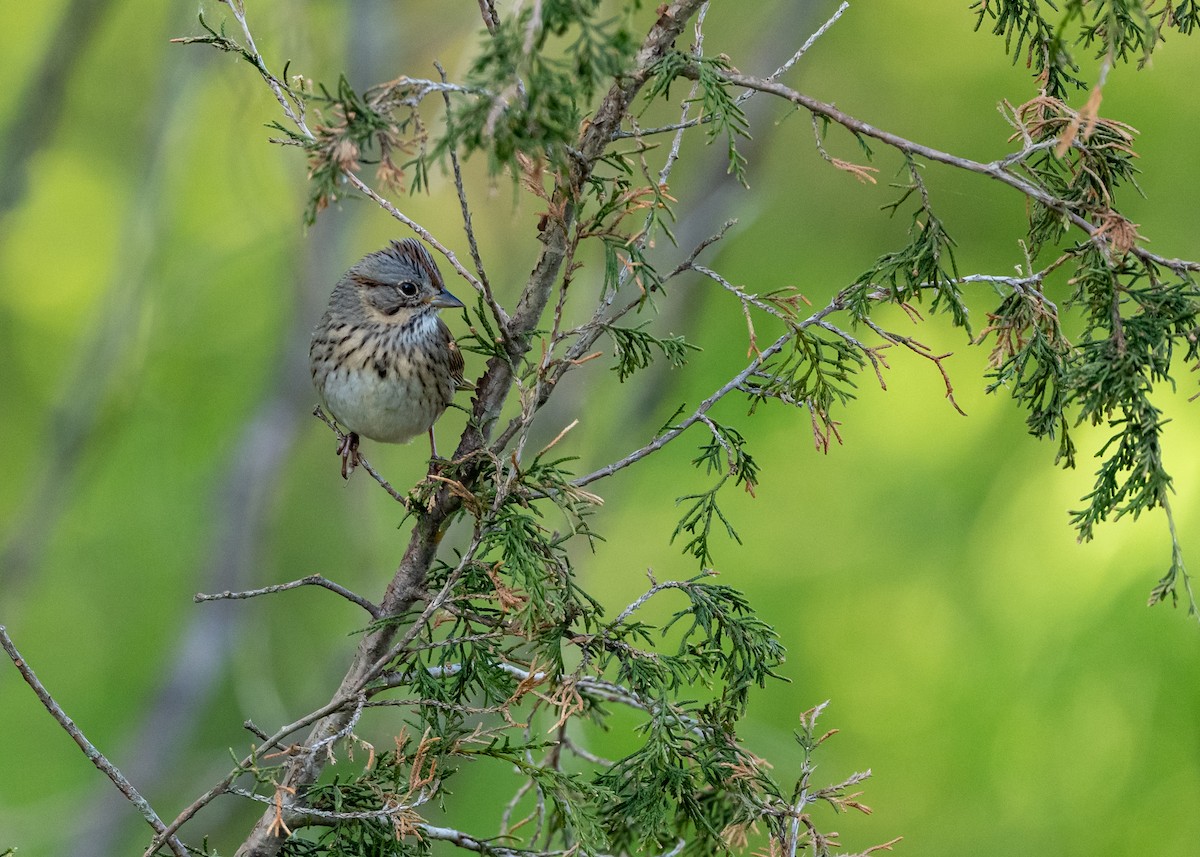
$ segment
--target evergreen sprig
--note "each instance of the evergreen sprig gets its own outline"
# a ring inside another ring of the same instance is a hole
[[[644,305],[654,292],[661,290],[663,283],[662,278],[656,269],[648,260],[641,242],[633,240],[629,236],[617,234],[606,236],[603,241],[604,259],[604,294],[613,294],[628,280],[632,280],[639,290],[641,297],[639,303]]]
[[[1163,28],[1170,27],[1185,35],[1191,34],[1200,24],[1200,5],[1194,0],[1174,0],[1174,2],[1167,2],[1159,7],[1152,6],[1149,12],[1151,19],[1157,19],[1158,34],[1161,38]]]
[[[970,7],[976,11],[976,31],[990,18],[994,21],[990,32],[1005,39],[1005,51],[1012,56],[1013,65],[1022,58],[1044,80],[1047,93],[1056,98],[1066,98],[1070,88],[1082,88],[1087,85],[1079,76],[1079,67],[1070,54],[1062,27],[1046,16],[1044,9],[1057,10],[1053,0],[978,0]]]
[[[659,705],[641,728],[642,746],[604,772],[598,781],[616,796],[603,812],[615,848],[630,853],[658,850],[675,841],[685,842],[685,853],[704,856],[728,853],[728,845],[721,835],[731,827],[749,823],[761,815],[757,807],[779,797],[779,791],[759,760],[739,745],[733,735],[721,729],[704,726],[704,707],[688,708]]]
[[[701,106],[701,119],[707,126],[709,143],[723,135],[727,149],[728,173],[735,176],[739,182],[746,186],[745,171],[746,161],[737,148],[737,138],[750,139],[749,124],[744,112],[732,93],[732,86],[722,73],[732,69],[725,57],[697,57],[678,51],[669,51],[651,70],[652,78],[645,89],[645,99],[649,101],[668,98],[671,86],[679,77],[694,77],[700,86],[697,100]]]
[[[1011,54],[1014,64],[1022,57],[1043,82],[1046,95],[1065,100],[1070,88],[1085,88],[1088,84],[1078,76],[1080,70],[1070,51],[1070,43],[1077,43],[1092,49],[1096,57],[1144,65],[1162,38],[1164,29],[1173,29],[1186,35],[1194,31],[1200,22],[1200,10],[1194,0],[1167,2],[1160,6],[1151,0],[1062,0],[1061,11],[1053,0],[978,0],[971,7],[976,13],[976,31],[990,18],[992,34],[1004,37],[1006,53]]]
[[[1188,277],[1161,282],[1157,271],[1148,266],[1127,267],[1091,245],[1079,252],[1073,303],[1085,311],[1088,323],[1065,378],[1071,404],[1079,407],[1078,421],[1109,425],[1115,432],[1096,455],[1102,459],[1093,490],[1084,498],[1088,506],[1071,514],[1082,538],[1091,538],[1095,525],[1111,516],[1134,515],[1164,505],[1172,482],[1162,462],[1161,435],[1165,419],[1150,397],[1158,384],[1173,386],[1172,365],[1176,350],[1182,348],[1185,361],[1196,360],[1200,291]]]
[[[492,93],[491,97],[459,103],[451,115],[441,153],[453,144],[466,153],[484,152],[492,173],[508,167],[516,176],[522,174],[519,156],[565,169],[569,162],[568,148],[576,139],[585,106],[606,82],[621,74],[628,66],[634,47],[628,28],[621,20],[598,20],[599,3],[594,0],[548,0],[503,17],[496,29],[487,35],[467,76],[468,86]]]
[[[1074,466],[1075,447],[1070,435],[1066,375],[1073,348],[1061,330],[1057,307],[1047,300],[1040,290],[1031,286],[1013,290],[989,317],[989,325],[980,335],[980,342],[992,334],[996,339],[990,357],[988,374],[993,380],[985,390],[990,393],[1004,387],[1019,405],[1030,411],[1026,423],[1032,437],[1060,439],[1058,458],[1068,466]]]
[[[1078,77],[1079,68],[1071,54],[1068,44],[1076,42],[1093,49],[1095,56],[1128,62],[1135,59],[1139,65],[1145,64],[1161,37],[1163,29],[1169,27],[1186,34],[1195,28],[1198,18],[1195,4],[1189,0],[1176,6],[1170,3],[1156,10],[1155,3],[1144,0],[1063,0],[1062,10],[1051,0],[980,0],[972,5],[976,13],[976,30],[989,18],[993,21],[992,33],[1004,38],[1006,52],[1012,55],[1013,62],[1023,58],[1043,80],[1047,94],[1056,98],[1065,98],[1069,87],[1084,88],[1087,84]]]
[[[670,225],[674,218],[673,201],[665,185],[637,172],[645,163],[631,153],[613,152],[605,156],[589,177],[585,189],[583,214],[587,215],[579,227],[579,239],[598,238],[603,242],[605,294],[613,292],[627,279],[633,279],[645,297],[662,287],[662,279],[644,253],[653,236],[661,230],[673,244],[675,240]],[[639,215],[635,228],[624,226],[630,215]]]
[[[653,361],[656,350],[674,367],[683,367],[687,362],[689,352],[701,350],[698,346],[688,342],[681,336],[658,337],[646,330],[649,322],[645,322],[635,327],[624,327],[608,324],[603,327],[613,342],[617,362],[613,369],[622,383],[637,371],[648,367]]]
[[[1182,548],[1175,533],[1173,519],[1168,515],[1171,530],[1172,546],[1172,553],[1168,570],[1151,591],[1148,601],[1148,607],[1169,600],[1176,607],[1180,598],[1179,589],[1183,589],[1186,597],[1188,614],[1196,617],[1200,611],[1195,595],[1191,587],[1190,576],[1185,566]]]
[[[836,437],[836,424],[831,412],[836,405],[844,405],[855,398],[855,376],[867,363],[864,353],[843,337],[811,328],[796,328],[787,347],[767,361],[742,386],[750,400],[750,412],[754,412],[760,403],[772,398],[795,407],[804,407],[810,412],[815,440],[819,448],[827,451],[831,436]]]
[[[890,301],[897,303],[924,302],[927,293],[932,293],[931,309],[950,313],[955,325],[969,329],[968,311],[962,296],[959,275],[953,251],[955,243],[942,222],[929,207],[924,201],[913,214],[908,233],[908,244],[902,249],[881,255],[870,268],[858,277],[844,293],[847,308],[857,321],[865,321],[878,299],[878,292],[882,287]],[[888,207],[895,210],[914,192],[921,189],[915,184],[905,188],[900,198]]]
[[[319,83],[316,91],[307,94],[307,101],[319,111],[319,121],[313,124],[314,139],[307,138],[279,123],[272,125],[307,150],[309,157],[309,200],[305,212],[305,224],[312,225],[320,211],[344,193],[344,173],[359,171],[361,162],[376,162],[378,173],[387,186],[399,189],[406,166],[413,169],[413,190],[420,190],[427,185],[428,164],[425,153],[425,132],[414,102],[404,108],[404,100],[393,92],[385,99],[375,99],[356,91],[342,74],[332,90]],[[416,151],[414,157],[403,164],[395,164],[394,155]]]
[[[735,485],[740,485],[753,496],[758,477],[758,465],[745,449],[745,438],[735,429],[708,420],[712,435],[692,462],[695,467],[702,468],[707,474],[720,473],[717,482],[707,490],[677,498],[676,505],[685,505],[685,510],[671,537],[671,542],[685,533],[691,536],[683,545],[683,552],[694,556],[702,567],[711,565],[712,556],[709,541],[714,523],[720,522],[728,536],[741,545],[741,538],[718,504],[717,499],[720,490],[732,479]]]
[[[1072,344],[1063,333],[1057,308],[1031,283],[1012,290],[1003,300],[980,339],[994,335],[990,392],[1004,387],[1029,414],[1026,422],[1032,435],[1060,439],[1056,460],[1068,468],[1076,465],[1076,447],[1069,429],[1080,423],[1107,426],[1112,432],[1094,455],[1100,461],[1092,489],[1083,497],[1084,507],[1071,511],[1071,521],[1082,539],[1091,539],[1099,522],[1167,506],[1172,481],[1163,461],[1162,434],[1167,421],[1154,401],[1155,390],[1164,385],[1173,389],[1178,361],[1194,364],[1200,354],[1200,290],[1187,273],[1164,274],[1155,266],[1115,252],[1114,248],[1090,242],[1070,249],[1063,259],[1073,261],[1072,293],[1065,307],[1082,317],[1084,327]],[[1172,535],[1172,566],[1151,595],[1152,602],[1178,597],[1174,588],[1185,576],[1177,539]]]
[[[1133,128],[1123,123],[1074,110],[1058,99],[1041,95],[1016,109],[1013,117],[1035,145],[1032,154],[1018,163],[1015,167],[1046,192],[1047,196],[1065,203],[1103,224],[1117,216],[1113,210],[1115,194],[1125,184],[1137,190]],[[1032,200],[1029,210],[1029,229],[1027,241],[1031,256],[1036,258],[1043,248],[1058,246],[1062,241],[1071,223],[1059,207]],[[1053,149],[1035,144],[1057,142]]]
[[[719,698],[709,711],[719,724],[731,728],[744,713],[750,687],[763,687],[768,678],[781,678],[774,670],[784,662],[784,650],[772,628],[756,615],[743,595],[732,587],[708,583],[698,579],[682,589],[690,601],[688,607],[674,614],[663,629],[664,635],[678,623],[690,623],[683,631],[675,659],[688,662],[691,681],[709,683],[716,677],[723,682]]]

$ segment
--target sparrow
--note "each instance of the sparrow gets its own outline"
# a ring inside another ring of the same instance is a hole
[[[404,443],[428,431],[433,458],[438,458],[432,427],[451,402],[456,390],[464,386],[464,360],[447,325],[439,316],[440,309],[464,307],[463,303],[446,289],[434,260],[422,244],[412,238],[391,242],[388,247],[363,257],[344,274],[332,291],[326,311],[314,330],[310,350],[310,371],[323,408],[348,431],[339,444],[342,477],[347,479],[357,464],[359,437],[387,443]]]

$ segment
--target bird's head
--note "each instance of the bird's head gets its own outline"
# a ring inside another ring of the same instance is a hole
[[[366,256],[353,266],[347,274],[348,281],[353,284],[367,311],[382,321],[402,322],[423,311],[432,312],[445,308],[462,308],[464,304],[446,289],[437,266],[427,250],[419,241],[411,238],[392,242],[388,247]]]

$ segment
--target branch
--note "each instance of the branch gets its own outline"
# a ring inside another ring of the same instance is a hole
[[[849,8],[849,2],[842,2],[830,18],[808,38],[802,46],[792,56],[765,79],[771,81],[775,80],[788,71],[840,18]],[[632,131],[619,131],[614,134],[614,139],[649,136],[663,133],[680,131],[703,124],[707,124],[717,119],[717,114],[709,113],[695,119],[686,119],[686,109],[685,116],[680,122],[671,125]],[[737,97],[734,104],[739,107],[756,95],[756,90],[748,89]]]
[[[582,487],[613,474],[639,461],[667,445],[696,423],[707,420],[707,414],[718,401],[736,390],[791,339],[795,332],[815,325],[832,332],[844,339],[865,355],[874,366],[881,385],[884,381],[879,370],[877,349],[873,349],[826,321],[827,316],[844,308],[842,295],[836,296],[822,309],[799,322],[793,322],[775,308],[738,288],[708,268],[694,264],[696,252],[671,275],[688,268],[716,282],[739,298],[746,305],[750,305],[779,318],[793,326],[766,349],[756,354],[755,358],[745,368],[706,399],[688,418],[621,459],[573,481],[572,485]],[[954,398],[952,385],[942,362],[949,354],[936,355],[916,340],[886,331],[868,320],[867,324],[887,342],[902,345],[920,356],[933,362],[938,369],[945,385],[947,399],[959,414],[965,414]],[[980,282],[995,285],[1003,284],[1019,290],[1039,285],[1046,271],[1027,277],[1016,277],[985,275],[969,275],[954,280],[960,283]],[[891,294],[882,290],[872,294],[872,299],[887,300]],[[923,284],[921,288],[932,288],[933,284]]]
[[[839,294],[828,305],[797,324],[779,337],[769,346],[757,354],[747,366],[702,402],[693,414],[644,446],[621,459],[573,481],[572,486],[581,487],[611,475],[631,465],[664,447],[694,424],[703,420],[714,405],[730,393],[738,389],[771,357],[780,351],[792,338],[796,331],[819,323],[828,315],[842,308],[842,300]]]
[[[662,583],[652,582],[652,587],[632,602],[615,618],[608,624],[610,628],[620,624],[641,607],[650,599],[662,591],[670,589],[688,589],[693,585],[693,581],[668,581]]]
[[[195,603],[224,600],[253,598],[262,595],[286,591],[310,585],[323,587],[362,607],[376,619],[380,618],[380,611],[377,606],[350,590],[318,574],[314,574],[291,582],[256,589],[235,592],[227,590],[219,593],[210,594],[198,593],[193,598]]]
[[[1049,193],[1037,185],[1010,171],[1009,167],[1013,162],[1012,156],[986,163],[948,153],[907,139],[875,127],[828,104],[771,80],[722,70],[719,75],[731,84],[775,95],[832,121],[857,134],[875,139],[907,155],[916,155],[931,161],[986,176],[1009,186],[1050,209],[1061,214],[1094,241],[1108,243],[1103,228],[1092,223],[1076,211],[1076,206]],[[1135,245],[1129,251],[1142,260],[1177,272],[1200,271],[1200,262],[1164,258]]]
[[[595,167],[627,114],[632,102],[702,4],[701,0],[677,0],[661,8],[635,57],[633,69],[614,83],[584,126],[567,175],[557,177],[541,236],[542,247],[523,292],[509,316],[501,353],[492,356],[478,380],[467,425],[453,457],[458,482],[469,489],[480,474],[479,456],[486,453],[496,420],[517,381],[517,366],[523,361],[566,262],[571,258],[579,203]],[[282,847],[281,812],[303,812],[305,790],[319,777],[329,755],[312,751],[343,735],[361,708],[362,692],[417,635],[447,595],[456,578],[453,573],[438,597],[430,599],[424,582],[444,532],[462,507],[462,496],[447,483],[435,486],[425,507],[419,510],[403,557],[377,608],[381,617],[403,616],[419,601],[426,601],[426,609],[408,624],[408,633],[400,634],[400,624],[393,621],[364,633],[346,675],[329,703],[284,729],[290,731],[313,724],[301,750],[284,763],[277,794],[279,802],[261,817],[237,853],[241,857],[271,857]],[[483,295],[484,283],[465,270],[452,253],[355,174],[346,171],[346,181],[417,233],[449,260],[456,271]],[[229,0],[235,16],[242,26],[252,61],[275,94],[286,116],[311,139],[301,110],[288,102],[289,92],[267,68],[253,43],[240,0]],[[228,790],[245,768],[238,769],[186,811],[171,826],[176,829],[205,802]],[[459,571],[471,560],[479,542],[478,531],[472,545],[463,555]],[[786,343],[786,336],[762,356],[767,357]],[[710,405],[727,393],[727,389],[714,396]],[[730,390],[745,379],[741,375],[731,384]],[[257,751],[248,758],[249,765],[257,758]]]
[[[359,465],[394,499],[407,509],[409,502],[407,498],[391,485],[389,481],[378,472],[360,452],[357,460]],[[340,441],[345,441],[346,435],[331,417],[318,405],[313,411],[313,415],[322,421],[332,430]]]
[[[459,159],[455,147],[449,147],[449,155],[452,166],[455,186],[460,205],[466,237],[478,277],[479,290],[491,311],[502,333],[506,333],[509,319],[507,313],[496,300],[482,262],[472,222],[470,210],[463,182]],[[451,112],[451,105],[449,91],[443,89],[443,98],[448,122]],[[447,82],[446,74],[440,63],[434,63],[443,83]]]
[[[573,335],[576,339],[559,360],[544,366],[544,374],[539,378],[538,397],[533,407],[536,411],[547,401],[555,388],[566,373],[596,356],[588,353],[603,333],[606,326],[614,323],[642,304],[640,296],[619,309],[610,311],[612,303],[616,296],[615,292],[599,303],[593,316],[583,325],[561,333],[560,340]],[[693,269],[694,263],[702,251],[723,238],[736,221],[727,219],[718,232],[699,242],[687,257],[662,279],[664,284],[685,272]],[[525,416],[513,418],[503,431],[499,433],[492,447],[497,454],[505,448],[526,421]]]
[[[349,184],[353,186],[390,214],[394,218],[407,226],[431,247],[443,255],[454,270],[479,293],[486,296],[488,292],[483,283],[466,269],[459,260],[456,254],[435,238],[432,233],[400,211],[391,201],[382,196],[355,173],[346,169],[343,174]]]
[[[177,857],[186,857],[187,853],[182,843],[174,835],[166,834],[167,828],[149,803],[117,768],[90,742],[55,700],[19,653],[5,626],[0,625],[0,645],[8,655],[26,682],[32,689],[44,706],[81,749],[90,761],[114,783],[118,789],[136,808]]]
[[[294,124],[301,135],[310,140],[317,140],[316,136],[307,125],[303,102],[286,84],[270,71],[256,45],[245,14],[244,0],[225,0],[242,30],[246,45],[239,50],[255,68],[271,90],[287,118]],[[455,254],[434,238],[430,232],[398,210],[392,203],[379,195],[352,170],[344,169],[343,174],[347,181],[386,210],[395,218],[410,228],[426,242],[444,256],[457,273],[481,294],[485,294],[484,285],[460,263]],[[187,39],[177,39],[176,42],[187,42]]]

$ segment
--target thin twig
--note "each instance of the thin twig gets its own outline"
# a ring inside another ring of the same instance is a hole
[[[316,138],[307,125],[302,103],[294,104],[288,97],[288,86],[269,71],[261,56],[247,22],[243,0],[226,0],[227,4],[241,28],[246,41],[246,49],[248,56],[272,91],[288,119],[292,121],[303,134],[310,139]]]
[[[307,125],[302,107],[295,107],[289,98],[287,85],[273,74],[266,65],[255,43],[246,18],[243,0],[227,0],[229,5],[243,32],[247,57],[255,66],[272,91],[288,119],[293,122],[302,135],[311,140],[316,140],[315,135]],[[433,237],[431,233],[418,223],[402,213],[395,205],[381,196],[361,179],[353,170],[345,169],[342,174],[350,184],[377,203],[396,219],[406,225],[432,247],[444,256],[454,269],[461,276],[475,289],[483,293],[483,284],[459,262],[456,255]]]
[[[760,353],[751,363],[728,382],[703,401],[693,414],[654,439],[649,443],[619,460],[575,480],[571,484],[576,487],[582,487],[613,474],[631,465],[664,447],[694,424],[701,421],[710,409],[727,395],[737,389],[769,358],[780,351],[794,336],[794,331],[788,331]]]
[[[744,305],[748,304],[787,323],[791,323],[791,318],[777,307],[764,302],[755,294],[750,294],[733,284],[718,273],[707,267],[699,265],[692,265],[690,269],[715,282],[736,296]]]
[[[849,2],[843,2],[830,18],[808,38],[799,50],[773,72],[764,79],[775,80],[789,70],[837,21],[849,7]],[[633,132],[619,131],[613,135],[614,139],[649,136],[671,132],[677,132],[711,122],[717,118],[716,114],[709,113],[691,120],[684,118],[674,124]],[[740,107],[756,94],[756,90],[748,89],[735,98],[735,105]]]
[[[687,589],[693,585],[693,581],[668,581],[661,583],[656,583],[648,590],[631,603],[615,618],[608,624],[610,628],[620,624],[642,606],[651,598],[660,592],[669,589]]]
[[[477,273],[482,295],[487,303],[503,335],[507,336],[508,322],[508,315],[496,300],[482,262],[472,222],[470,207],[467,200],[459,159],[455,148],[450,146],[449,151],[455,186],[459,201],[466,235],[472,257]],[[450,115],[451,105],[449,91],[442,91],[447,117]],[[433,63],[442,79],[443,83],[447,82],[446,74],[440,63]]]
[[[388,480],[374,468],[366,458],[359,453],[357,457],[357,463],[395,500],[407,509],[409,505],[409,499],[392,486]],[[345,439],[346,435],[331,417],[325,413],[324,409],[319,406],[314,409],[313,414],[333,430],[340,441]],[[345,475],[349,476],[349,470]]]
[[[362,607],[376,619],[381,616],[378,606],[348,589],[318,574],[314,574],[298,580],[251,590],[237,591],[225,591],[211,594],[197,593],[192,600],[197,603],[212,601],[238,599],[246,599],[312,585],[323,587]]]
[[[394,218],[404,224],[419,236],[432,248],[436,250],[445,257],[453,269],[477,291],[483,293],[483,285],[477,277],[466,269],[459,260],[456,254],[440,242],[424,227],[403,213],[389,200],[379,194],[354,172],[347,170],[342,173],[348,182],[386,211]]]
[[[901,345],[917,355],[933,362],[941,375],[944,384],[946,397],[957,412],[966,417],[966,413],[956,401],[951,380],[942,362],[952,354],[934,354],[930,348],[914,339],[885,330],[872,320],[868,318],[864,322],[879,335],[887,341]]]
[[[283,738],[345,708],[356,699],[356,694],[337,695],[327,704],[282,727],[266,739],[262,744],[241,760],[229,774],[181,811],[164,829],[158,833],[144,852],[142,857],[154,857],[166,838],[172,835],[198,812],[218,797],[230,792],[233,784],[239,777],[248,772],[266,750],[279,747]]]
[[[121,793],[133,804],[151,827],[161,836],[167,831],[167,827],[149,803],[115,765],[110,762],[88,739],[52,696],[20,654],[4,625],[0,625],[0,645],[8,655],[25,681],[31,688],[51,715],[75,742],[91,762],[113,782]],[[181,842],[173,835],[166,835],[163,841],[177,857],[186,857],[187,851]]]
[[[814,45],[840,18],[849,8],[849,2],[842,2],[837,9],[825,23],[809,36],[800,48],[784,63],[765,79],[769,80],[776,80],[784,74],[810,50]],[[739,95],[735,103],[741,105],[750,99],[754,94],[754,90],[748,90]]]
[[[576,336],[575,342],[549,369],[544,377],[539,378],[537,405],[538,409],[546,402],[558,383],[567,372],[596,355],[588,354],[607,326],[616,322],[640,305],[642,300],[639,296],[615,311],[609,311],[611,299],[600,304],[591,318],[581,326],[562,332],[561,337]],[[691,269],[696,259],[702,251],[723,238],[730,228],[737,222],[731,219],[724,223],[719,231],[698,243],[687,257],[662,279],[664,284]],[[509,444],[524,424],[522,417],[514,417],[497,436],[492,447],[497,454]]]
[[[913,155],[988,177],[1014,188],[1029,198],[1062,215],[1093,240],[1107,242],[1101,227],[1092,223],[1076,211],[1076,205],[1053,195],[1037,185],[1010,171],[1002,158],[986,163],[954,155],[907,139],[875,127],[833,106],[774,81],[733,72],[718,72],[729,83],[775,95],[836,123],[857,134],[877,140],[906,155]],[[1181,273],[1200,271],[1200,262],[1165,258],[1136,245],[1128,251],[1143,260]]]
[[[343,726],[336,732],[310,746],[304,747],[302,751],[314,754],[327,747],[331,747],[334,743],[350,734],[361,717],[363,711],[367,701],[367,694],[359,690],[354,696],[355,707]]]
[[[1191,577],[1183,563],[1182,552],[1178,538],[1175,519],[1172,506],[1165,492],[1160,502],[1166,514],[1172,544],[1173,556],[1173,568],[1177,568],[1181,576],[1188,603],[1188,615],[1196,617],[1200,622],[1200,611],[1191,581]],[[1151,598],[1149,604],[1155,604],[1155,600]]]
[[[649,443],[621,459],[573,481],[572,486],[581,487],[613,474],[657,451],[682,434],[688,428],[703,419],[711,408],[727,395],[736,390],[770,358],[780,351],[794,336],[796,331],[820,322],[828,315],[842,308],[841,297],[835,297],[828,305],[804,320],[795,324],[795,328],[784,333],[765,349],[758,353],[747,366],[703,401],[693,414],[655,438]]]
[[[446,582],[436,595],[428,599],[425,608],[420,615],[413,620],[404,636],[396,643],[370,667],[360,685],[362,687],[382,673],[390,662],[400,655],[417,636],[431,617],[449,598],[454,586],[461,577],[468,565],[473,562],[481,541],[481,535],[477,530],[469,546],[463,553],[458,565],[447,577]]]
[[[688,120],[691,104],[695,102],[699,87],[699,80],[695,81],[687,98],[683,101],[681,114],[678,129],[673,137],[672,144],[659,175],[659,186],[666,186],[669,177],[675,163],[678,159],[685,130],[684,125]],[[703,43],[704,39],[703,26],[709,7],[709,2],[705,2],[698,11],[694,27],[694,42],[692,48],[692,55],[697,59],[703,56]]]

